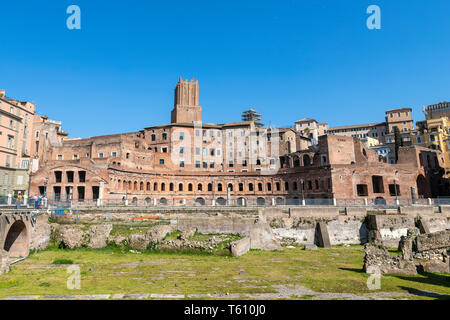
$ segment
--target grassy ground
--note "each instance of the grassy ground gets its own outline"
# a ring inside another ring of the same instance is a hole
[[[297,248],[287,248],[281,252],[270,252],[253,250],[238,258],[205,254],[147,252],[139,254],[132,253],[127,250],[113,247],[98,250],[88,249],[69,250],[59,249],[53,247],[33,254],[25,261],[13,266],[11,272],[0,276],[0,298],[19,295],[29,295],[142,293],[185,294],[220,293],[243,294],[275,293],[278,285],[300,285],[318,292],[333,292],[362,294],[378,292],[368,290],[366,283],[368,276],[361,271],[364,253],[362,246],[351,246],[307,251]],[[428,291],[448,295],[443,298],[450,298],[450,276],[442,274],[426,274],[417,276],[384,275],[381,280],[381,292],[398,292],[407,294],[413,292]],[[64,262],[81,265],[81,290],[68,290],[66,284],[68,276]],[[291,296],[292,299],[310,299],[313,295]]]

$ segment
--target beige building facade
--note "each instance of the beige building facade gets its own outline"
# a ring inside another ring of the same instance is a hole
[[[0,90],[0,194],[2,198],[1,202],[5,203],[5,199],[10,195],[13,199],[20,194],[24,196],[28,193],[29,179],[29,173],[31,161],[32,134],[33,118],[35,111],[35,105],[27,101],[20,101],[7,97],[5,90]]]

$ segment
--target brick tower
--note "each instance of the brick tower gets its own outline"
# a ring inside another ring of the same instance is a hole
[[[201,106],[199,106],[199,90],[198,79],[196,82],[193,78],[190,82],[189,80],[184,80],[180,77],[179,81],[176,86],[175,91],[174,104],[174,108],[171,113],[171,123],[191,123],[195,121],[201,122]]]

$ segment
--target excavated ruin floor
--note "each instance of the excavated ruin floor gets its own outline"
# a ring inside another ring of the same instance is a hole
[[[330,249],[306,250],[302,247],[286,248],[282,251],[265,251],[253,250],[238,258],[208,254],[191,253],[141,252],[118,248],[66,250],[51,248],[31,254],[28,259],[12,266],[11,271],[0,276],[0,299],[176,299],[297,299],[327,300],[446,299],[450,299],[450,275],[433,273],[409,276],[403,275],[383,275],[380,280],[380,288],[376,290],[369,290],[367,285],[368,275],[362,271],[364,250],[362,246],[336,246]],[[80,267],[80,289],[68,290],[67,285],[69,266]]]

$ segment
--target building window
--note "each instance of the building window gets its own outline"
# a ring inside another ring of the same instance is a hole
[[[179,138],[180,140],[184,140],[184,134],[185,133],[181,132]]]
[[[164,159],[160,159],[159,163],[160,165],[164,165]]]
[[[358,184],[357,187],[357,195],[360,196],[368,196],[368,189],[366,184]]]
[[[57,156],[57,160],[63,160],[63,155],[62,154],[58,154]]]
[[[111,154],[112,157],[117,157],[117,152],[113,151]]]
[[[389,184],[389,190],[390,196],[398,196],[402,195],[400,193],[400,186],[397,184]]]
[[[78,158],[78,154],[74,154],[73,156],[73,160],[77,160]]]
[[[101,152],[102,153],[98,153],[98,158],[103,158],[104,154]]]
[[[157,135],[153,134],[151,136],[151,141],[155,141],[156,140],[156,136]]]
[[[8,136],[7,148],[11,149],[12,148],[13,138],[12,136]]]
[[[200,168],[200,161],[196,161],[195,166],[196,168]]]
[[[384,177],[378,176],[372,176],[373,192],[376,193],[384,193],[383,178]]]
[[[162,135],[162,139],[165,140],[167,140],[167,133],[163,133]]]
[[[184,147],[180,147],[180,154],[184,154]]]
[[[180,167],[182,167],[183,169],[184,165],[184,161],[180,161]]]
[[[61,183],[62,181],[62,171],[56,171],[54,172],[55,178],[55,182],[57,183]]]
[[[69,183],[73,183],[74,181],[74,172],[72,171],[67,171],[66,174],[67,178],[67,182]]]
[[[22,160],[21,163],[21,168],[24,169],[28,169],[29,167],[29,160]]]

